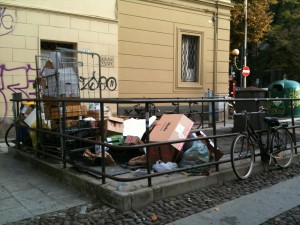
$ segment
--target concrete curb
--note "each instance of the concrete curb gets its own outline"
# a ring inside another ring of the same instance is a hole
[[[35,156],[14,148],[9,148],[9,152],[16,158],[29,163],[33,167],[42,171],[51,176],[56,177],[59,181],[64,183],[95,199],[121,211],[128,211],[134,209],[139,209],[145,207],[153,202],[181,194],[187,193],[205,187],[217,184],[222,184],[237,179],[232,170],[230,163],[220,164],[219,169],[220,172],[213,172],[208,176],[190,176],[188,177],[181,174],[173,174],[168,178],[163,176],[152,178],[152,186],[148,187],[145,180],[141,181],[127,182],[124,189],[119,190],[118,182],[106,179],[106,184],[102,184],[101,180],[76,170],[72,167],[63,168],[61,164],[53,164]],[[277,167],[256,161],[254,168],[253,174],[258,172],[271,170]],[[294,162],[299,161],[300,159],[300,154],[294,155]]]

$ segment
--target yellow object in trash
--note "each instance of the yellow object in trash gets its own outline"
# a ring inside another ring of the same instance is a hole
[[[22,102],[22,104],[27,105],[35,105],[35,102],[33,101],[25,101],[27,102]]]

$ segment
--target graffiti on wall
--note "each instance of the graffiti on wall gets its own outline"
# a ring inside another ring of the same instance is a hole
[[[10,33],[14,30],[14,26],[16,19],[16,15],[13,15],[9,13],[6,11],[6,7],[1,7],[0,5],[0,36],[6,35]]]
[[[28,65],[22,67],[8,68],[7,68],[4,64],[0,65],[0,95],[3,97],[0,97],[4,100],[0,100],[1,104],[4,104],[4,107],[2,109],[3,115],[1,115],[2,119],[0,123],[1,124],[8,114],[8,109],[9,101],[10,97],[11,99],[12,93],[22,93],[22,98],[31,98],[35,97],[35,92],[32,88],[32,84],[36,81],[31,79],[30,78],[30,73],[34,72],[35,74],[36,70],[34,67],[33,69],[30,64],[26,64]],[[22,75],[16,76],[13,75],[17,73]]]
[[[268,110],[271,115],[278,115],[276,116],[283,115],[287,115],[291,113],[291,107],[294,107],[294,110],[299,110],[300,108],[300,101],[296,100],[297,101],[293,101],[293,106],[289,105],[292,104],[288,101],[275,100],[275,101],[270,102]],[[300,98],[300,89],[298,88],[287,88],[286,87],[284,96],[282,96],[282,98],[286,98],[295,99]]]
[[[88,90],[92,91],[97,90],[100,86],[102,91],[103,90],[107,89],[110,91],[114,91],[117,87],[117,82],[115,78],[113,77],[109,77],[101,76],[101,77],[97,79],[95,76],[95,73],[93,73],[93,76],[89,78],[87,78],[80,76],[79,78],[82,85],[80,90]]]
[[[288,98],[300,98],[300,89],[298,88],[291,88],[290,91]],[[294,101],[294,107],[299,107],[300,105],[300,101]]]
[[[10,68],[3,64],[0,64],[0,99],[0,103],[3,104],[1,112],[2,112],[0,124],[4,121],[8,114],[9,106],[9,101],[12,97],[12,93],[22,93],[22,99],[31,98],[36,98],[36,93],[34,88],[33,90],[33,84],[35,81],[35,79],[30,79],[30,77],[36,76],[36,68],[34,68],[29,64],[20,67]],[[117,86],[117,82],[115,77],[107,77],[103,76],[97,79],[93,73],[93,76],[88,78],[80,76],[79,79],[81,90],[88,90],[93,91],[99,89],[100,86],[102,90],[107,90],[112,91],[116,90]]]

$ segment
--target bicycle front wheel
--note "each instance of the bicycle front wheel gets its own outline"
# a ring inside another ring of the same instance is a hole
[[[282,128],[278,128],[272,135],[271,143],[272,155],[275,163],[281,168],[286,168],[290,165],[292,161],[293,155],[294,146],[292,137],[288,130]]]
[[[233,170],[236,176],[240,179],[245,179],[249,177],[252,171],[254,164],[254,146],[251,139],[249,138],[245,135],[243,134],[239,134],[234,140],[231,147],[231,162]]]

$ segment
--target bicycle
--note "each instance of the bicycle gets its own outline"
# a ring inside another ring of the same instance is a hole
[[[195,129],[199,129],[201,127],[202,123],[202,114],[200,110],[194,108],[197,106],[198,106],[198,102],[188,102],[188,110],[183,114],[186,116],[191,120],[194,122],[195,128]],[[172,102],[172,105],[176,106],[174,107],[176,108],[172,111],[166,111],[163,113],[168,114],[178,114],[180,113],[179,104],[178,102]]]
[[[141,104],[137,104],[133,106],[132,109],[124,109],[124,112],[125,116],[131,116],[140,119],[144,119],[145,117],[146,110],[145,107],[140,105]],[[149,116],[157,116],[157,113],[161,112],[159,111],[161,110],[157,108],[154,103],[151,103],[149,106]],[[134,112],[134,115],[132,115],[132,112]]]
[[[19,109],[15,109],[15,117],[13,121],[8,128],[5,133],[4,139],[7,146],[8,147],[14,146],[20,142],[25,145],[31,147],[32,143],[30,135],[29,127],[24,121],[26,117],[25,116],[26,111],[29,107],[30,111],[29,112],[33,110],[35,107],[34,103],[28,102],[26,104],[22,103]],[[18,108],[18,105],[14,106]]]
[[[245,131],[235,137],[232,143],[231,150],[231,164],[234,172],[236,176],[240,179],[245,179],[249,177],[252,171],[254,166],[255,156],[255,151],[260,149],[260,153],[267,157],[270,166],[272,159],[279,168],[286,168],[292,163],[294,146],[293,138],[287,128],[289,123],[285,122],[280,123],[277,117],[270,117],[268,116],[263,119],[268,126],[268,128],[263,135],[255,132],[250,122],[250,115],[257,113],[264,112],[268,111],[261,106],[259,112],[246,112],[236,113],[236,115],[240,115],[245,116],[246,122],[245,127]],[[255,148],[257,144],[258,149]]]

